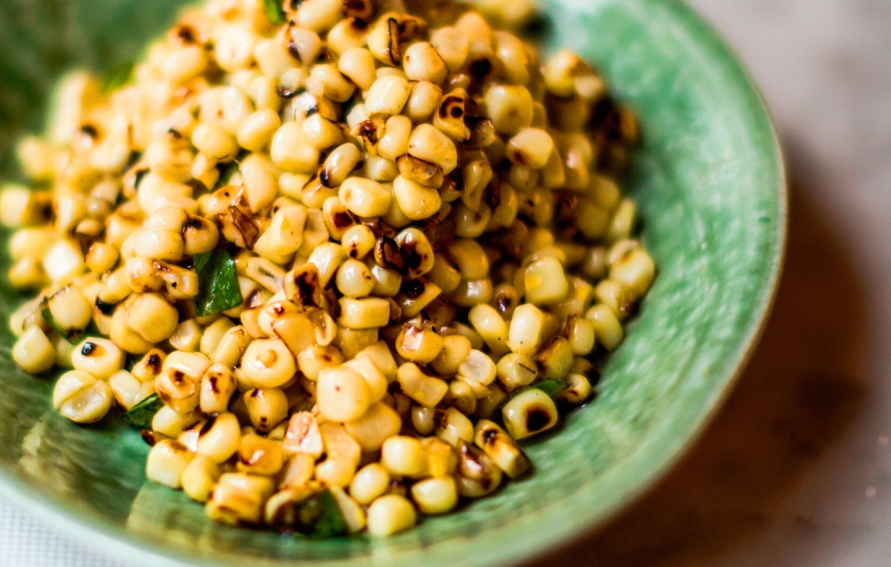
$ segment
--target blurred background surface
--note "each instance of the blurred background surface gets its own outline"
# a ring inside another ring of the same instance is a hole
[[[775,115],[787,156],[791,206],[788,257],[776,306],[761,343],[731,399],[693,451],[649,495],[608,526],[525,566],[743,567],[748,566],[869,567],[888,564],[891,551],[891,177],[891,0],[691,0],[691,4],[718,28],[752,71]],[[57,535],[54,528],[34,522],[24,512],[0,500],[0,567],[130,567]]]

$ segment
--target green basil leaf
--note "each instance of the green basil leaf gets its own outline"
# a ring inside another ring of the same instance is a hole
[[[347,534],[348,529],[343,514],[334,496],[327,490],[323,490],[312,496],[301,504],[295,515],[297,519],[293,528],[299,533],[314,538],[328,538]]]
[[[264,0],[264,6],[266,15],[270,22],[274,24],[283,24],[287,21],[283,9],[281,0]]]
[[[241,305],[243,301],[235,269],[235,263],[228,251],[220,249],[211,252],[195,255],[195,268],[198,275],[200,289],[196,300],[197,314],[203,317],[218,313]]]
[[[135,405],[129,410],[122,414],[124,421],[131,426],[141,430],[152,428],[152,421],[155,415],[164,405],[164,404],[157,394],[152,394]]]
[[[124,62],[112,68],[106,77],[102,88],[102,92],[107,94],[127,84],[132,78],[134,67],[134,62]]]

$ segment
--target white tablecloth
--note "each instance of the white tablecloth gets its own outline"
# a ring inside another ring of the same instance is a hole
[[[102,556],[94,550],[89,550],[59,534],[44,524],[33,519],[17,506],[0,499],[0,567],[125,567],[124,564]]]

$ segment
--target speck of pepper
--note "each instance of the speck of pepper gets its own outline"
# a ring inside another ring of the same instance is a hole
[[[89,341],[86,341],[81,349],[81,354],[84,356],[90,356],[96,348],[97,345]]]

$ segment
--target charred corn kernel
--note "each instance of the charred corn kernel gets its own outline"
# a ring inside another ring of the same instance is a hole
[[[279,486],[290,487],[300,487],[305,485],[312,479],[315,467],[315,463],[316,457],[306,453],[299,453],[292,456],[285,467]]]
[[[160,374],[163,368],[163,364],[166,354],[162,351],[158,349],[152,349],[143,356],[132,368],[131,373],[136,379],[143,383],[150,381],[154,381]]]
[[[457,153],[454,142],[434,126],[427,124],[420,124],[413,130],[409,140],[408,153],[421,160],[432,163],[441,168],[444,174],[450,173],[457,167]]]
[[[508,345],[512,351],[522,354],[530,354],[535,352],[541,342],[544,326],[544,315],[540,309],[531,303],[527,303],[517,307],[511,320],[510,328],[508,336]]]
[[[42,258],[43,269],[53,282],[61,284],[66,283],[81,273],[85,267],[84,257],[79,246],[69,240],[60,240],[51,247]]]
[[[557,399],[576,405],[584,403],[591,395],[592,391],[592,387],[588,379],[582,374],[573,373],[568,375],[565,380],[568,387],[557,395]]]
[[[389,382],[387,377],[377,364],[372,357],[366,354],[362,356],[358,356],[359,353],[365,352],[372,347],[367,347],[364,349],[357,351],[357,355],[343,364],[343,367],[353,370],[361,375],[365,380],[369,389],[369,402],[374,405],[381,400],[386,395]]]
[[[471,350],[467,357],[459,366],[457,372],[460,375],[473,380],[483,385],[491,384],[496,379],[496,364],[488,355],[478,350]]]
[[[423,476],[427,470],[427,458],[421,443],[416,439],[399,435],[388,438],[381,447],[381,463],[391,475],[404,476],[415,478]]]
[[[467,37],[462,33],[453,27],[444,27],[435,31],[431,36],[430,43],[436,50],[448,68],[449,72],[454,73],[461,69],[464,65],[468,54],[469,42]]]
[[[471,345],[469,340],[465,337],[461,335],[452,335],[443,337],[443,347],[436,359],[431,362],[431,365],[435,371],[441,375],[450,375],[458,373],[459,367],[467,360],[471,353]]]
[[[403,329],[395,342],[396,349],[400,356],[408,360],[425,364],[432,362],[439,354],[443,347],[443,338],[431,329],[420,329],[410,325]]]
[[[488,387],[490,393],[485,397],[477,400],[477,406],[474,415],[481,419],[491,419],[501,407],[508,398],[508,395],[499,385],[493,384]]]
[[[421,406],[413,406],[411,409],[411,418],[412,426],[419,435],[429,435],[433,433],[434,427],[434,409]]]
[[[493,292],[491,279],[487,278],[485,279],[470,281],[461,281],[458,287],[449,296],[450,301],[454,304],[461,307],[473,307],[473,306],[487,303],[491,300]]]
[[[409,529],[417,523],[417,513],[411,502],[404,497],[396,494],[386,494],[373,501],[368,509],[368,530],[371,535],[377,537],[388,536]]]
[[[88,267],[95,272],[102,274],[114,268],[118,261],[119,257],[118,251],[113,247],[107,244],[99,242],[94,242],[89,249],[85,261]]]
[[[613,310],[601,303],[590,308],[585,314],[585,318],[589,320],[593,323],[595,332],[596,340],[608,350],[613,350],[621,343],[624,338],[624,333],[622,329],[621,324]]]
[[[353,499],[363,505],[368,505],[383,494],[389,486],[391,478],[386,468],[378,463],[372,463],[365,466],[358,471],[350,482],[349,488],[349,492]]]
[[[295,413],[291,417],[286,430],[282,444],[284,451],[291,453],[300,453],[310,455],[315,459],[322,455],[324,448],[319,425],[312,413],[303,411]]]
[[[192,499],[199,502],[205,502],[209,499],[213,489],[221,474],[219,467],[215,462],[201,455],[195,455],[182,472],[180,476],[180,482],[185,493]]]
[[[193,319],[179,323],[168,339],[171,346],[177,350],[189,352],[198,351],[203,333],[201,326]]]
[[[197,454],[204,456],[216,463],[222,463],[226,461],[237,452],[240,445],[241,429],[237,418],[234,414],[224,412],[215,416],[211,415],[202,427],[199,434]]]
[[[359,444],[365,452],[377,451],[391,438],[399,433],[402,423],[400,416],[390,407],[382,403],[372,404],[361,418],[344,423],[346,430]]]
[[[346,252],[349,258],[360,260],[364,258],[373,250],[376,240],[373,231],[365,225],[354,225],[345,232],[341,240],[341,245]]]
[[[435,84],[441,84],[449,74],[449,70],[444,60],[431,43],[422,41],[410,45],[405,51],[403,58],[403,68],[409,80],[414,81],[428,81]]]
[[[318,382],[316,393],[319,410],[324,417],[333,421],[344,422],[357,420],[363,416],[369,408],[370,400],[370,389],[366,380],[357,371],[343,367],[339,368],[326,368],[319,371]]]
[[[263,505],[274,490],[274,482],[271,478],[241,473],[224,473],[213,489],[205,509],[210,518],[219,522],[232,525],[246,524],[258,524],[262,518]]]
[[[391,75],[376,79],[369,89],[365,97],[365,107],[369,115],[379,114],[396,115],[400,113],[408,100],[411,90],[411,86],[405,78]]]
[[[212,356],[213,362],[223,364],[230,368],[235,366],[242,357],[250,342],[250,338],[246,330],[243,326],[238,325],[230,329],[224,334]]]
[[[508,344],[509,336],[509,331],[508,326],[496,309],[489,305],[482,304],[473,306],[468,314],[468,320],[474,327],[486,343],[489,348],[495,355],[499,356],[510,351]]]
[[[537,378],[537,368],[535,362],[526,355],[518,353],[513,353],[505,356],[500,359],[496,366],[496,374],[499,381],[509,392],[530,384]]]
[[[517,395],[507,402],[502,410],[502,414],[507,430],[513,438],[519,440],[546,430],[554,426],[558,419],[558,412],[552,399],[542,391],[536,388],[532,388]]]
[[[184,472],[193,458],[193,454],[183,444],[171,439],[164,439],[155,444],[150,451],[146,463],[146,475],[150,480],[169,487],[177,489],[182,486],[181,479]]]
[[[361,350],[356,356],[356,358],[367,358],[371,360],[376,368],[385,376],[389,383],[396,379],[398,367],[390,349],[385,342],[381,341]]]
[[[323,32],[328,30],[334,26],[343,16],[341,3],[335,0],[310,0],[300,4],[294,17],[294,22],[298,27],[318,32]]]
[[[270,147],[270,156],[275,165],[284,170],[294,173],[304,173],[308,174],[314,172],[318,166],[319,160],[319,150],[310,142],[309,137],[300,124],[293,122],[285,122],[276,132],[272,139]]]
[[[108,379],[108,383],[111,388],[113,395],[119,406],[125,410],[129,409],[140,400],[140,395],[143,384],[138,380],[129,372],[125,370],[119,370]],[[154,386],[150,385],[153,392]]]
[[[488,420],[481,420],[475,428],[474,443],[485,452],[494,463],[511,478],[517,478],[529,470],[532,464],[510,436],[495,423]]]
[[[551,256],[547,256],[530,263],[524,270],[524,285],[526,300],[530,303],[538,305],[551,305],[562,301],[569,291],[569,286],[562,263],[556,258]]]
[[[336,102],[345,102],[351,98],[355,89],[355,85],[348,80],[338,69],[336,66],[329,64],[318,64],[312,67],[310,75],[306,83],[308,90],[317,96],[323,96]]]
[[[613,213],[606,232],[607,239],[611,242],[615,242],[629,237],[633,231],[636,220],[636,206],[634,202],[628,199],[623,199]]]
[[[224,129],[220,126],[208,123],[200,123],[193,132],[191,139],[194,146],[203,154],[214,159],[221,160],[233,157],[238,152],[238,145],[235,139]]]
[[[339,300],[336,309],[338,324],[350,329],[368,329],[385,326],[389,321],[391,308],[387,300],[372,297],[360,299],[356,299],[344,297]]]
[[[178,413],[171,408],[165,405],[155,415],[152,419],[152,429],[157,432],[168,437],[179,437],[183,431],[201,421],[201,415],[195,412],[185,413]]]
[[[461,279],[467,281],[479,280],[488,277],[490,266],[487,258],[481,246],[475,241],[470,239],[462,238],[457,239],[446,247],[446,253],[449,259],[455,266],[460,273]]]
[[[106,380],[123,368],[125,360],[125,353],[110,340],[91,337],[81,342],[75,349],[72,356],[72,363],[75,369],[86,372],[99,379]]]
[[[321,369],[336,367],[345,360],[340,350],[332,345],[324,347],[313,345],[301,352],[297,357],[299,370],[310,380],[317,380]]]
[[[412,84],[412,89],[408,100],[402,112],[410,118],[413,123],[419,123],[428,119],[439,105],[442,95],[442,89],[438,86],[428,81],[419,81]]]
[[[470,498],[478,498],[493,492],[500,484],[503,476],[500,468],[481,450],[467,442],[460,442],[459,447],[459,460],[457,472],[455,479],[459,495]]]
[[[441,254],[435,254],[433,265],[430,270],[425,276],[429,279],[441,289],[443,293],[448,294],[452,292],[460,285],[462,277],[461,273]]]
[[[596,334],[593,322],[587,319],[578,316],[574,316],[567,322],[566,329],[566,336],[572,353],[577,356],[587,356],[593,349],[595,344]]]
[[[617,281],[630,291],[633,298],[639,298],[646,294],[652,284],[655,273],[655,266],[648,253],[641,248],[630,251],[611,265],[609,273],[610,280]]]
[[[375,61],[373,56],[370,51],[362,47],[354,47],[342,53],[338,61],[338,70],[356,84],[362,91],[370,89],[375,81]]]
[[[538,128],[523,128],[511,138],[507,145],[506,156],[511,162],[537,169],[543,168],[554,150],[553,138],[546,132]]]
[[[207,357],[211,357],[217,349],[224,335],[236,325],[227,317],[221,317],[204,329],[199,346],[199,351]]]
[[[334,278],[338,269],[347,258],[346,253],[338,243],[328,242],[317,246],[309,257],[308,263],[316,266],[319,274],[319,282],[322,287],[327,287],[329,282]]]
[[[397,373],[397,379],[404,394],[419,404],[426,407],[435,407],[442,399],[448,391],[448,384],[444,381],[424,374],[415,363],[406,363],[399,367]]]
[[[352,177],[346,179],[340,186],[338,195],[342,203],[353,213],[361,217],[377,217],[384,216],[390,208],[392,198],[389,192],[379,183],[370,179],[366,179],[359,177]]]
[[[288,398],[280,388],[255,388],[244,393],[244,403],[247,408],[248,414],[255,429],[261,433],[267,433],[272,430],[288,416]]]
[[[252,474],[271,476],[277,474],[282,468],[284,464],[284,453],[280,443],[254,434],[249,434],[241,437],[238,453],[238,461],[237,466],[239,471]]]
[[[443,410],[437,410],[435,417],[435,431],[436,437],[454,447],[458,446],[462,441],[467,442],[472,442],[473,436],[473,425],[467,416],[466,416],[456,408],[450,407]]]
[[[401,156],[405,154],[408,148],[409,139],[412,131],[412,124],[411,119],[405,116],[397,115],[387,119],[385,126],[385,133],[376,146],[380,156],[391,161],[395,161]]]
[[[443,400],[444,404],[455,408],[465,415],[469,415],[473,414],[476,408],[476,398],[471,387],[467,382],[474,382],[471,380],[467,379],[460,375],[457,379],[449,383],[449,389]]]
[[[531,95],[526,87],[518,85],[494,85],[485,92],[485,102],[487,114],[491,119],[497,133],[506,136],[513,136],[522,130],[531,126],[533,115],[533,101]],[[520,163],[520,165],[532,166],[532,165]],[[540,169],[543,165],[532,169]]]
[[[438,212],[442,204],[442,200],[438,191],[433,188],[426,187],[414,181],[407,179],[400,175],[394,180],[393,187],[396,204],[406,217],[413,220],[421,220],[429,218]]]
[[[214,363],[209,366],[201,376],[199,390],[199,406],[202,412],[209,414],[225,412],[229,406],[229,402],[236,389],[236,382],[229,367],[220,363]]]
[[[427,515],[434,515],[443,514],[454,509],[458,502],[458,494],[454,479],[450,477],[440,477],[427,479],[412,485],[411,492],[412,498],[421,512]]]
[[[158,343],[172,336],[176,330],[179,323],[179,316],[176,308],[166,301],[160,294],[154,293],[133,294],[123,306],[126,311],[126,325],[145,340],[151,343]]]
[[[251,342],[247,347],[242,357],[240,367],[246,378],[259,388],[276,388],[285,384],[293,377],[297,370],[295,359],[283,341],[277,339],[258,339]]]
[[[28,373],[35,374],[49,370],[54,365],[56,353],[52,343],[39,327],[35,325],[25,330],[13,346],[12,353],[13,360]]]
[[[371,179],[382,183],[391,182],[398,176],[399,172],[396,163],[378,156],[368,156],[361,171],[362,175]]]
[[[67,331],[84,329],[89,323],[92,315],[92,306],[81,290],[74,286],[67,286],[51,296],[48,301],[48,306],[56,325],[63,330]]]
[[[554,378],[561,379],[568,375],[574,363],[573,353],[569,343],[564,337],[555,337],[539,351],[535,358],[535,362],[540,376],[545,379],[549,379]]]

